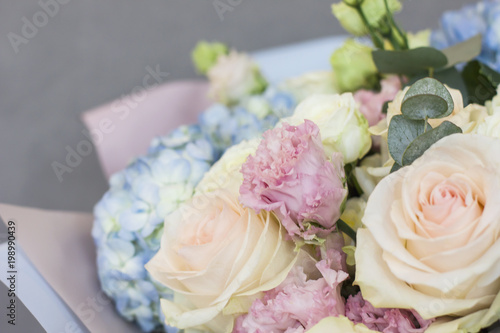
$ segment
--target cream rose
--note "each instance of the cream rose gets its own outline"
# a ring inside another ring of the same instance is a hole
[[[311,120],[318,125],[327,156],[330,156],[335,152],[342,152],[345,163],[350,163],[362,158],[371,149],[371,137],[368,131],[368,123],[365,117],[361,114],[351,93],[346,93],[341,95],[335,94],[331,95],[323,94],[314,95],[306,99],[297,106],[293,116],[283,119],[281,123],[285,122],[294,125],[298,125],[304,122],[305,119]]]
[[[286,277],[295,262],[297,254],[294,250],[294,244],[284,240],[284,233],[278,220],[271,214],[265,211],[260,214],[242,206],[232,192],[221,188],[212,192],[198,195],[167,217],[160,250],[146,266],[148,270],[154,278],[177,293],[176,303],[162,298],[161,305],[168,324],[182,329],[195,328],[218,333],[231,332],[235,315],[247,311],[254,297],[261,292],[278,286]]]
[[[360,287],[364,297],[376,307],[399,308],[413,308],[425,319],[440,317],[426,332],[455,332],[460,329],[476,332],[482,327],[488,326],[500,318],[500,166],[500,140],[472,134],[456,134],[447,137],[436,143],[411,165],[403,168],[383,179],[377,186],[368,201],[363,221],[367,229],[357,230],[358,247],[355,256],[357,265],[356,282]],[[455,320],[445,316],[465,316]]]
[[[253,140],[244,141],[229,148],[215,164],[210,169],[204,176],[196,188],[195,192],[197,193],[212,192],[218,189],[223,188],[229,190],[237,196],[239,195],[239,190],[243,180],[243,176],[240,171],[243,164],[249,156],[255,153],[260,142],[260,139],[251,139]]]

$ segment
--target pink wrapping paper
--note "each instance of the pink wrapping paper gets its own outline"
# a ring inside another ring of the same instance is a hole
[[[100,303],[100,311],[96,311],[94,316],[90,317],[82,309],[82,305],[88,302],[88,298],[103,297],[97,275],[96,254],[91,232],[93,218],[91,214],[72,212],[51,211],[0,204],[0,214],[5,221],[12,220],[16,221],[17,240],[29,259],[48,283],[80,319],[90,332],[97,333],[117,332],[126,333],[136,333],[141,332],[138,328],[122,319],[115,310],[113,302]]]
[[[133,93],[108,104],[83,113],[82,119],[88,130],[88,135],[94,143],[104,173],[107,178],[112,174],[124,168],[132,159],[145,153],[154,137],[166,134],[180,125],[191,124],[197,121],[198,114],[211,104],[207,97],[208,83],[198,80],[169,82],[168,83],[139,93]]]

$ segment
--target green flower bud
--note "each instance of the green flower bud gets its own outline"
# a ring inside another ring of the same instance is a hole
[[[201,74],[206,74],[211,67],[216,63],[219,56],[228,54],[228,48],[225,44],[216,42],[211,43],[204,41],[200,41],[192,51],[192,60],[195,67],[197,71]]]
[[[368,30],[359,12],[353,7],[347,4],[355,5],[361,1],[348,0],[347,3],[344,2],[337,3],[332,5],[332,10],[334,15],[339,21],[345,30],[356,36],[360,36],[368,34]],[[380,28],[382,23],[382,19],[386,16],[385,0],[365,0],[361,2],[361,7],[367,22],[371,27]],[[402,6],[399,0],[387,0],[389,9],[392,13],[401,10]]]
[[[359,43],[349,38],[342,46],[334,52],[331,58],[331,64],[336,77],[338,89],[342,92],[352,92],[362,88],[370,89],[375,87],[378,82],[378,72],[371,55],[372,49],[368,46]]]

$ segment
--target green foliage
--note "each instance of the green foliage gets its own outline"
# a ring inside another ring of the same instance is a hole
[[[408,146],[402,157],[402,165],[409,165],[419,157],[429,148],[435,143],[441,139],[449,135],[458,133],[462,133],[462,131],[459,127],[448,121],[445,121],[437,127],[423,133],[419,136],[412,142]]]
[[[376,50],[372,53],[374,62],[380,73],[407,75],[408,76],[422,76],[423,71],[432,74],[440,70],[444,70],[460,63],[468,61],[476,57],[481,52],[481,34],[463,42],[441,51],[431,47],[423,47],[407,50],[399,50],[395,51],[385,50]]]
[[[454,108],[454,103],[452,97],[449,92],[443,84],[435,79],[431,78],[423,78],[414,83],[410,88],[403,99],[401,111],[404,116],[410,119],[416,119],[441,118],[445,117],[451,114]]]
[[[414,75],[422,72],[423,71],[427,71],[431,68],[440,68],[445,66],[448,60],[442,52],[432,47],[420,47],[415,49],[394,51],[382,50],[375,50],[372,52],[373,60],[379,72],[386,74],[391,74]]]
[[[403,156],[408,146],[412,142],[418,137],[425,132],[426,125],[428,125],[425,120],[417,120],[409,119],[403,115],[397,115],[392,118],[388,130],[388,138],[389,152],[397,164],[402,165],[403,163]]]
[[[389,152],[395,163],[390,172],[394,172],[404,166],[409,165],[435,143],[444,137],[453,134],[462,132],[460,128],[450,122],[446,121],[434,129],[427,121],[429,119],[442,118],[450,115],[454,107],[453,100],[447,89],[443,84],[436,80],[431,78],[425,78],[417,81],[412,85],[404,97],[401,110],[402,114],[393,117],[389,125],[388,134],[388,140]]]
[[[462,77],[465,84],[469,101],[473,103],[484,105],[486,101],[491,100],[496,94],[496,88],[500,83],[500,74],[486,65],[478,61],[475,60],[468,63],[465,67],[462,73]]]

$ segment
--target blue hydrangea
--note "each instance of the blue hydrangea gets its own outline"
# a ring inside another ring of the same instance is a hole
[[[223,151],[229,147],[242,141],[253,138],[274,126],[280,118],[291,115],[296,104],[295,99],[289,94],[269,88],[263,95],[253,95],[242,101],[240,105],[233,108],[229,108],[221,104],[216,104],[211,107],[199,117],[199,122],[202,129],[206,134],[216,149]]]
[[[143,331],[149,332],[162,326],[158,302],[160,298],[172,299],[172,292],[152,279],[144,266],[159,249],[164,216],[176,209],[182,202],[192,196],[194,188],[215,160],[215,150],[197,127],[182,127],[168,136],[155,140],[151,146],[149,154],[137,159],[124,170],[112,176],[109,190],[95,207],[94,211],[95,219],[93,234],[98,251],[97,256],[98,271],[103,290],[115,301],[118,312],[126,319],[137,322]],[[177,332],[172,328],[167,328],[167,332]]]
[[[246,139],[254,138],[275,125],[280,118],[291,114],[295,104],[294,98],[283,92],[268,90],[264,95],[249,97],[238,106],[230,109],[220,105],[215,105],[200,115],[200,125],[182,126],[164,137],[154,138],[147,155],[137,158],[125,169],[112,176],[110,180],[110,188],[94,209],[95,221],[92,233],[97,249],[97,262],[99,278],[104,292],[115,301],[117,311],[127,320],[136,322],[144,332],[149,332],[163,328],[168,333],[178,332],[176,328],[163,326],[164,318],[160,308],[160,298],[172,299],[173,295],[172,291],[153,280],[144,267],[159,249],[163,228],[163,218],[193,195],[194,189],[203,176],[227,148]]]
[[[465,6],[461,9],[456,11],[449,11],[444,13],[441,19],[441,29],[432,33],[431,38],[431,45],[437,48],[442,49],[466,40],[478,34],[482,34],[483,37],[481,53],[477,59],[486,64],[495,70],[500,71],[500,1],[496,0],[489,0]]]

